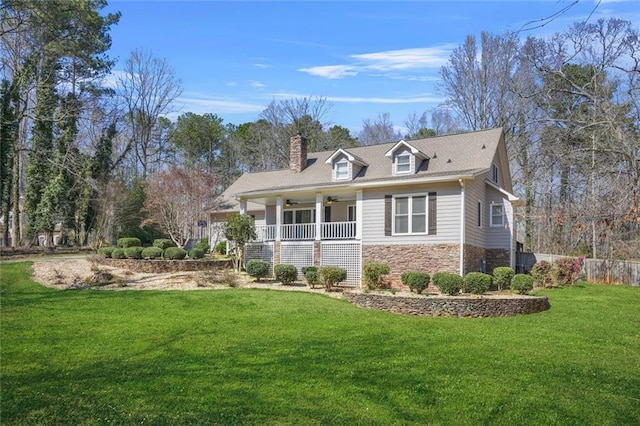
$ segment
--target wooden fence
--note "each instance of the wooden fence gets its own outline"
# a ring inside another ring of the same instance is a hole
[[[627,261],[596,259],[592,259],[586,258],[582,269],[587,281],[594,282],[612,284],[628,284],[636,286],[640,286],[640,261]],[[576,257],[547,254],[529,253],[518,253],[517,265],[519,269],[524,271],[529,272],[534,264],[543,260],[551,263],[560,258],[571,258],[575,259]]]

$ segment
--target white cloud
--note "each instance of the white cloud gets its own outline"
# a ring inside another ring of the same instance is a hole
[[[261,104],[257,104],[230,99],[207,97],[196,97],[182,96],[175,101],[181,106],[181,111],[186,112],[192,112],[198,114],[210,113],[225,114],[231,114],[254,113],[261,112],[265,106]]]
[[[260,68],[264,69],[267,68],[271,67],[265,64],[260,63],[259,63],[252,64],[255,66],[253,67]]]
[[[328,65],[305,68],[297,70],[316,76],[331,79],[337,79],[356,76],[361,73],[370,72],[377,72],[392,73],[388,76],[399,78],[395,73],[411,70],[426,69],[436,69],[447,64],[451,51],[456,45],[445,44],[433,47],[414,48],[350,55],[351,63],[339,65]]]
[[[231,87],[235,87],[237,86],[237,82],[233,81],[230,81],[226,83],[226,86]]]
[[[251,87],[261,89],[265,87],[266,87],[266,85],[257,81],[255,81],[251,80],[249,84]]]
[[[329,102],[339,103],[360,104],[368,103],[371,104],[402,104],[425,103],[439,103],[444,101],[444,99],[439,97],[431,96],[424,94],[414,96],[396,97],[357,97],[335,96],[330,96],[322,97]],[[300,98],[306,96],[297,93],[281,92],[271,94],[274,98],[281,99]]]

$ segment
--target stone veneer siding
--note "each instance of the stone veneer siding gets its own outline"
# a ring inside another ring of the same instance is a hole
[[[457,297],[405,297],[367,293],[345,292],[344,296],[350,301],[358,306],[407,315],[428,316],[475,317],[493,317],[512,316],[520,314],[533,314],[550,309],[550,305],[546,296],[541,297],[527,296],[503,296],[467,297],[463,296]]]
[[[510,266],[510,251],[507,249],[486,249],[487,269],[487,273],[492,274],[494,268],[504,266]]]
[[[394,287],[403,287],[400,278],[402,273],[412,271],[421,271],[429,273],[431,275],[436,272],[444,272],[459,273],[460,256],[458,244],[416,244],[414,245],[362,245],[362,260],[363,264],[369,261],[376,261],[388,264],[390,268],[390,273],[387,277],[387,281]]]
[[[233,266],[231,260],[145,260],[101,258],[97,262],[113,267],[132,270],[137,272],[152,273],[159,273],[185,271],[201,271],[206,270],[231,268]]]
[[[465,275],[470,272],[481,272],[481,260],[486,258],[486,252],[484,248],[479,247],[471,245],[465,244],[464,247],[464,271]]]

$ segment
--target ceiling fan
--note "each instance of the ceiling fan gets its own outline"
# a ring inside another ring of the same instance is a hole
[[[288,206],[294,205],[299,203],[295,201],[293,201],[289,200],[291,199],[286,199],[285,202],[285,206],[290,207]]]

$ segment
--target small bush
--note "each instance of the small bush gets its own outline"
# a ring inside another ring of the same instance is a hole
[[[568,258],[561,258],[556,261],[552,269],[552,275],[558,285],[571,285],[577,281],[580,277],[584,258],[580,257],[576,259]]]
[[[187,255],[187,251],[182,248],[176,247],[169,247],[164,250],[163,255],[164,259],[175,260],[180,260],[184,259]]]
[[[227,254],[227,241],[219,241],[215,246],[215,250],[218,254],[225,255]]]
[[[265,277],[269,275],[270,271],[270,264],[263,260],[257,259],[253,259],[246,262],[245,269],[248,274],[256,279],[257,282],[260,282],[260,279]]]
[[[304,267],[302,268],[302,272],[308,284],[311,288],[315,288],[315,285],[317,285],[319,280],[318,277],[318,268],[314,266],[307,266],[309,267]]]
[[[112,257],[112,253],[115,248],[110,246],[108,247],[102,247],[99,249],[98,249],[97,253],[103,255],[107,258],[111,258]]]
[[[131,247],[128,247],[124,249],[124,253],[126,258],[131,259],[141,259],[142,255],[143,247],[135,246]]]
[[[430,277],[428,273],[424,272],[419,272],[406,272],[401,275],[401,280],[404,285],[408,286],[411,292],[416,292],[420,295],[427,288],[430,281]]]
[[[442,272],[438,272],[433,275],[433,279],[434,285],[436,285],[442,293],[449,295],[455,295],[459,294],[463,287],[464,283],[463,278],[459,275],[451,273]]]
[[[466,288],[469,293],[478,294],[482,294],[489,290],[492,283],[492,279],[491,275],[479,272],[470,272],[465,276],[464,280]]]
[[[519,294],[526,294],[533,288],[534,280],[532,276],[524,274],[516,274],[512,279],[510,285],[511,290]]]
[[[150,247],[147,247],[143,249],[141,254],[143,259],[152,259],[161,258],[163,254],[163,250],[158,247],[154,246]]]
[[[189,258],[194,259],[201,259],[204,257],[205,253],[202,249],[198,247],[193,247],[188,253]]]
[[[493,281],[496,285],[498,290],[505,290],[509,288],[509,285],[515,273],[513,269],[509,267],[496,267],[493,271]]]
[[[551,276],[552,267],[551,263],[543,260],[538,262],[534,264],[531,270],[531,275],[534,281],[534,285],[539,286],[545,287],[550,287],[552,284],[552,274]]]
[[[384,287],[384,279],[385,275],[389,274],[390,270],[389,266],[385,264],[375,261],[367,261],[363,266],[363,270],[364,280],[366,285],[368,289],[372,290],[378,288]]]
[[[165,250],[170,247],[176,247],[176,245],[174,241],[170,239],[155,239],[153,242],[153,246]]]
[[[203,238],[194,246],[194,248],[198,248],[202,250],[204,254],[205,253],[208,253],[210,249],[209,243],[207,237]]]
[[[346,269],[335,266],[323,266],[318,269],[318,276],[319,280],[323,285],[326,291],[330,291],[335,285],[345,280],[347,276]]]
[[[124,249],[120,248],[117,248],[112,251],[111,256],[114,259],[124,259],[125,257]]]
[[[117,245],[119,248],[140,247],[142,246],[141,240],[139,238],[135,237],[124,237],[117,240]]]
[[[297,278],[297,269],[294,265],[288,264],[277,264],[274,268],[275,279],[285,285],[293,283]]]

